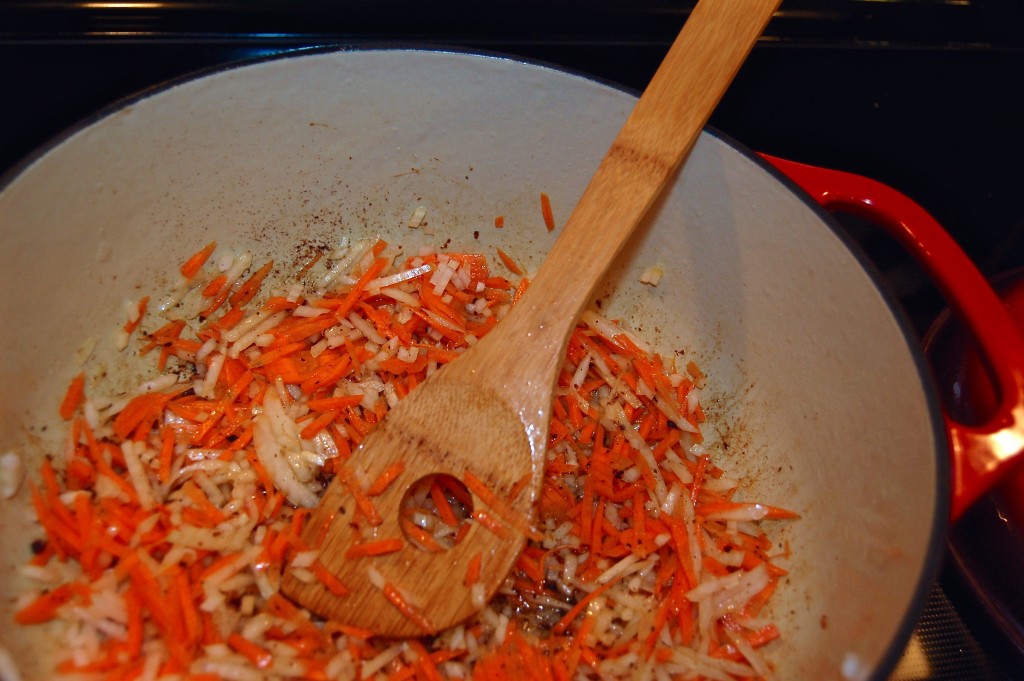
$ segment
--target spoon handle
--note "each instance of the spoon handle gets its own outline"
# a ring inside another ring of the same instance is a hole
[[[499,364],[510,373],[495,373],[495,381],[500,384],[518,375],[552,375],[562,358],[570,330],[607,269],[691,149],[713,111],[781,0],[700,0],[605,157],[531,285],[509,316],[486,338],[504,351]]]

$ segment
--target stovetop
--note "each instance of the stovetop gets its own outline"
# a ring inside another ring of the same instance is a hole
[[[935,216],[988,276],[1024,264],[1024,208],[1018,197],[1024,187],[1024,95],[1024,4],[1014,0],[786,0],[711,120],[712,125],[751,149],[871,176],[911,196]],[[694,4],[691,0],[434,0],[48,0],[0,0],[0,173],[7,172],[50,137],[120,99],[171,78],[234,61],[317,47],[394,43],[488,51],[544,61],[641,91]],[[990,626],[948,570],[937,584],[895,679],[1000,679],[1024,676],[1020,658]],[[907,311],[916,330],[923,334],[943,304],[914,263],[881,234],[849,221],[850,228]]]

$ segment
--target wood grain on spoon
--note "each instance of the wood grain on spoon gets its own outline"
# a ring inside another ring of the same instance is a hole
[[[345,464],[350,471],[360,466],[372,481],[396,461],[404,462],[404,472],[371,503],[379,517],[370,523],[351,490],[357,483],[341,475],[330,485],[305,528],[304,541],[320,550],[320,561],[350,592],[341,597],[319,582],[305,583],[289,571],[282,582],[283,591],[318,615],[389,636],[409,636],[435,632],[467,618],[479,609],[463,579],[474,556],[482,555],[481,585],[488,600],[507,576],[528,538],[543,474],[552,394],[570,333],[599,280],[689,152],[710,115],[781,0],[701,0],[606,155],[526,294],[491,333],[400,402]],[[398,515],[403,495],[418,479],[431,474],[446,474],[460,480],[478,480],[489,491],[473,495],[474,512],[487,514],[498,526],[471,521],[468,533],[450,550],[430,552],[405,541],[400,551],[372,557],[346,558],[345,554],[356,541],[404,538]],[[530,484],[513,497],[515,485],[526,478]]]

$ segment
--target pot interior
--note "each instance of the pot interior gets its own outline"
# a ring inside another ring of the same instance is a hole
[[[405,50],[305,54],[216,72],[145,95],[68,134],[15,174],[0,191],[0,275],[3,279],[0,376],[0,449],[18,451],[32,477],[45,453],[62,451],[57,406],[88,338],[107,373],[127,387],[146,377],[130,368],[130,357],[112,349],[111,333],[123,322],[123,302],[171,287],[177,264],[207,242],[301,266],[304,246],[372,233],[411,246],[424,242],[493,254],[498,246],[535,271],[554,236],[544,229],[538,201],[540,191],[550,195],[556,222],[562,224],[634,102],[633,96],[585,78],[500,58]],[[744,497],[794,509],[803,517],[772,529],[789,575],[777,591],[772,613],[784,635],[769,653],[783,679],[868,678],[896,660],[930,579],[941,521],[936,518],[944,450],[916,348],[861,261],[816,210],[736,146],[705,132],[677,181],[598,292],[605,313],[624,320],[668,356],[695,360],[708,376],[705,404],[713,461],[745,478]],[[0,615],[8,624],[33,537],[27,483],[2,505],[0,570],[13,577],[0,582]],[[20,629],[4,624],[0,640],[32,679],[55,641],[40,628]],[[415,207],[424,205],[431,236],[406,224]],[[666,273],[655,287],[640,284],[640,274],[654,264]]]

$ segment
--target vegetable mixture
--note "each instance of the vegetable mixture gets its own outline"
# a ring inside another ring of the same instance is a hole
[[[490,330],[529,285],[518,264],[504,251],[493,268],[484,255],[427,249],[412,255],[379,240],[354,242],[318,255],[286,278],[271,261],[257,266],[249,253],[220,257],[213,242],[180,265],[180,282],[166,299],[133,302],[115,342],[153,369],[153,378],[127,394],[112,395],[102,379],[83,373],[72,380],[58,409],[68,425],[65,449],[45,459],[30,491],[41,531],[25,573],[40,585],[19,603],[18,624],[63,626],[68,644],[56,670],[98,679],[554,679],[746,679],[772,675],[763,649],[781,634],[762,610],[786,572],[776,562],[785,553],[762,531],[760,520],[795,518],[788,510],[739,500],[739,482],[717,466],[701,442],[703,374],[694,363],[655,354],[639,337],[593,310],[585,314],[570,340],[554,403],[546,470],[533,537],[497,596],[473,619],[434,636],[396,641],[312,616],[278,593],[284,568],[342,594],[348,591],[301,540],[302,528],[328,479],[344,471],[365,515],[396,470],[375,479],[344,463],[370,430],[402,397]],[[468,519],[457,486],[441,478],[426,486],[408,523],[425,548],[447,545]],[[394,551],[397,538],[353,546],[353,559]],[[476,560],[463,578],[470,587],[480,576]],[[395,584],[396,603],[416,612]]]

